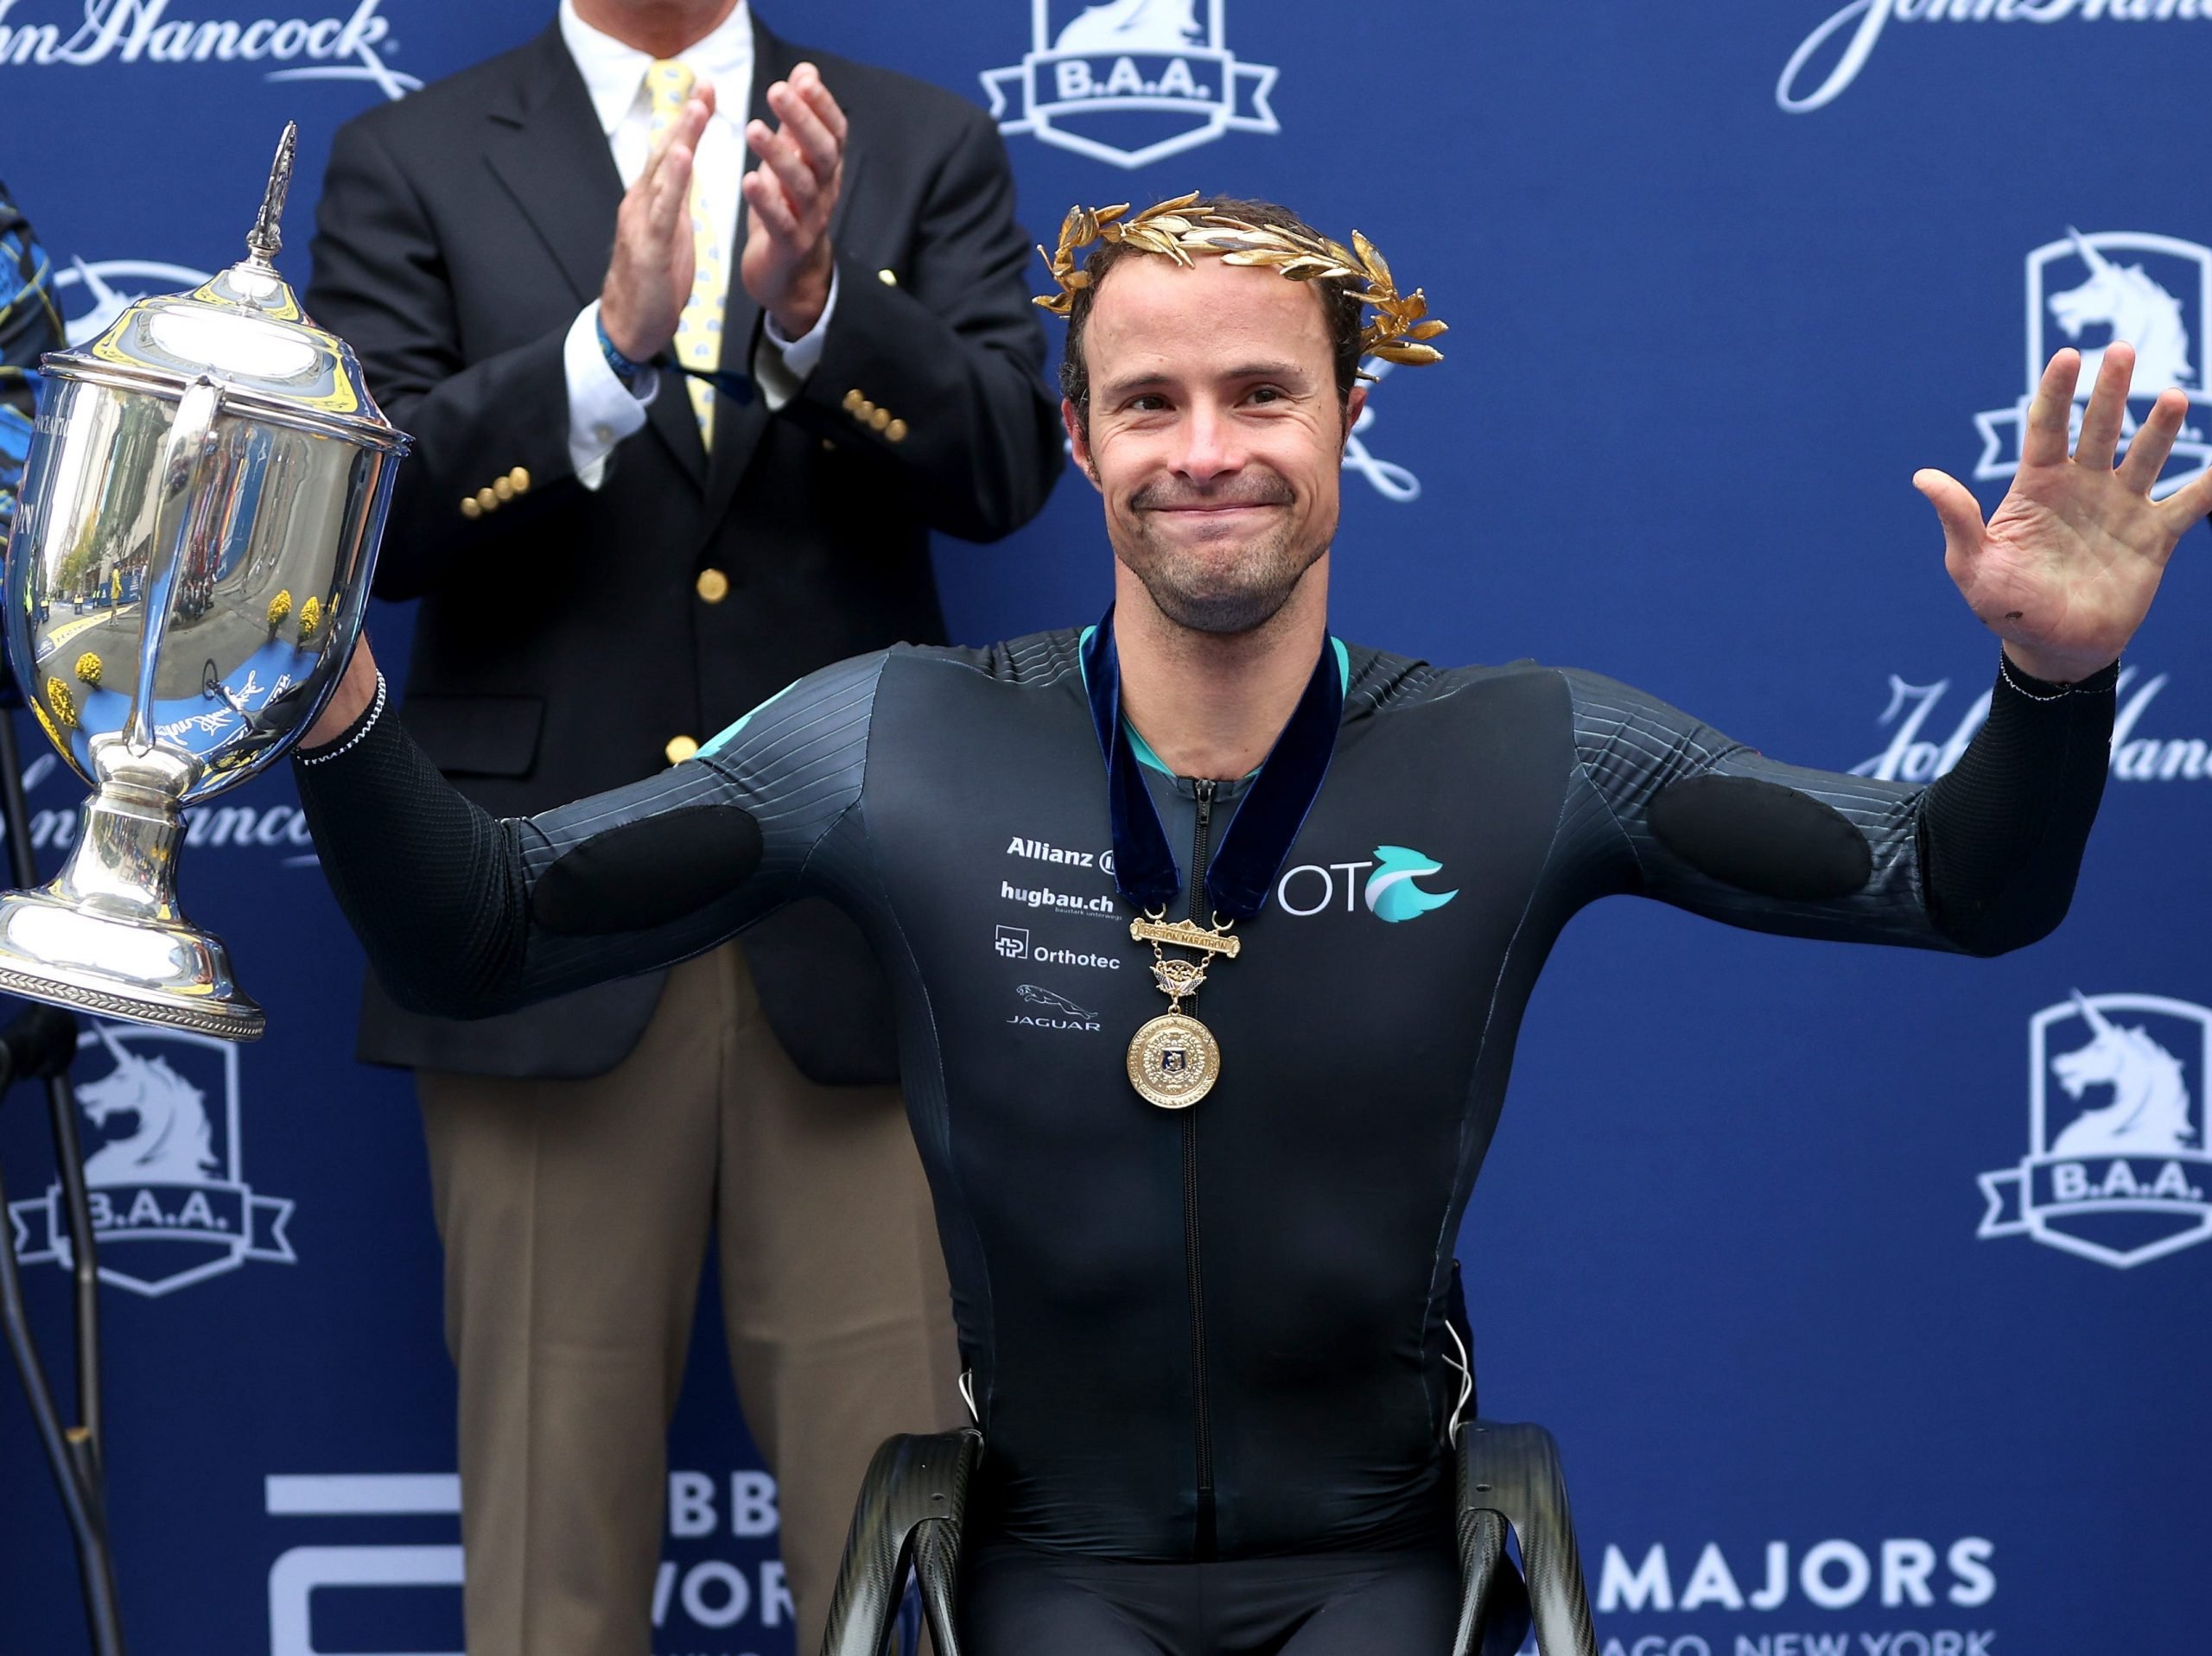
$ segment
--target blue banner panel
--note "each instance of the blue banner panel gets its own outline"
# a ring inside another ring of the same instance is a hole
[[[2212,55],[2209,0],[961,0],[935,7],[763,4],[784,34],[937,81],[998,119],[1038,240],[1071,204],[1146,203],[1192,188],[1281,199],[1336,236],[1364,231],[1451,326],[1443,366],[1384,373],[1348,447],[1332,623],[1344,636],[1449,663],[1532,657],[1624,678],[1780,758],[1916,783],[1948,771],[1986,714],[1997,650],[1955,593],[1915,468],[1945,469],[1994,506],[2017,463],[2024,399],[2051,350],[2138,346],[2131,423],[2168,387],[2191,409],[2158,493],[2212,466],[2212,206],[2186,158]],[[2190,644],[2212,615],[2207,542],[2191,532],[2126,664],[2107,798],[2069,920],[2050,940],[1993,962],[1774,941],[1624,901],[1585,916],[1559,948],[1522,1033],[1515,1094],[1462,1236],[1486,1413],[1549,1424],[1567,1456],[1605,1656],[2012,1656],[2117,1647],[2194,1652],[2212,1640],[2212,1577],[2200,1567],[2212,1281],[2212,975],[2201,947],[2212,793],[2212,669]],[[405,1076],[350,1061],[359,967],[282,773],[195,812],[181,885],[190,914],[226,936],[271,1032],[250,1049],[105,1025],[87,1031],[77,1073],[102,1247],[113,1518],[128,1625],[141,1650],[448,1653],[460,1649],[453,1392],[419,1121]],[[302,124],[284,270],[304,289],[308,224],[334,128],[545,28],[546,2],[0,0],[5,176],[55,257],[72,339],[86,339],[135,296],[188,287],[238,256],[282,122]],[[747,1442],[708,1317],[677,1424],[654,1623],[661,1656],[782,1656],[791,1648],[772,1482]],[[1094,493],[1071,473],[1038,522],[1003,543],[938,549],[953,634],[969,642],[1095,617],[1111,569]],[[66,1531],[22,1411],[0,1403],[0,1645],[51,1653],[84,1647]],[[26,1088],[0,1114],[8,1214],[48,1352],[67,1354],[67,1262],[42,1114]],[[83,788],[25,724],[35,837],[49,867],[71,843]],[[407,613],[378,612],[379,653],[403,657]]]

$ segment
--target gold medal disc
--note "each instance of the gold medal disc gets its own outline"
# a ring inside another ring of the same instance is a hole
[[[1179,1109],[1195,1104],[1209,1092],[1217,1078],[1221,1063],[1219,1045],[1211,1032],[1195,1018],[1177,1011],[1152,1018],[1137,1031],[1127,1051],[1127,1070],[1134,1088],[1149,1102],[1162,1108]]]

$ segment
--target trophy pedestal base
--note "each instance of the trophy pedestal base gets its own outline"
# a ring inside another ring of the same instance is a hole
[[[141,914],[128,919],[107,915],[46,889],[0,894],[0,991],[101,1016],[189,1030],[239,1042],[258,1039],[266,1030],[264,1010],[235,985],[226,949],[219,939],[174,918],[154,923]]]

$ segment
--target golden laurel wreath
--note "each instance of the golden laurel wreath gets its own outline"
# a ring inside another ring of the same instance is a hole
[[[1096,209],[1072,207],[1063,220],[1056,254],[1038,247],[1059,291],[1034,298],[1033,303],[1065,319],[1077,294],[1092,281],[1076,261],[1078,251],[1101,240],[1169,258],[1189,268],[1198,256],[1219,257],[1227,264],[1272,269],[1294,282],[1334,277],[1365,284],[1352,296],[1376,314],[1361,333],[1361,353],[1400,365],[1423,365],[1442,360],[1442,352],[1424,342],[1446,332],[1446,323],[1427,317],[1427,301],[1421,289],[1401,295],[1387,263],[1364,236],[1355,231],[1351,249],[1329,238],[1271,225],[1261,225],[1208,207],[1192,211],[1200,198],[1196,192],[1166,200],[1126,219],[1129,203]]]

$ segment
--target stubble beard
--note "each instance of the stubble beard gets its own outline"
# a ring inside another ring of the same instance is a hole
[[[1327,551],[1335,523],[1300,524],[1287,517],[1230,549],[1219,545],[1195,548],[1174,544],[1148,532],[1151,513],[1134,509],[1112,536],[1117,559],[1139,578],[1157,610],[1175,626],[1217,637],[1246,634],[1268,625],[1287,602],[1309,568]]]

